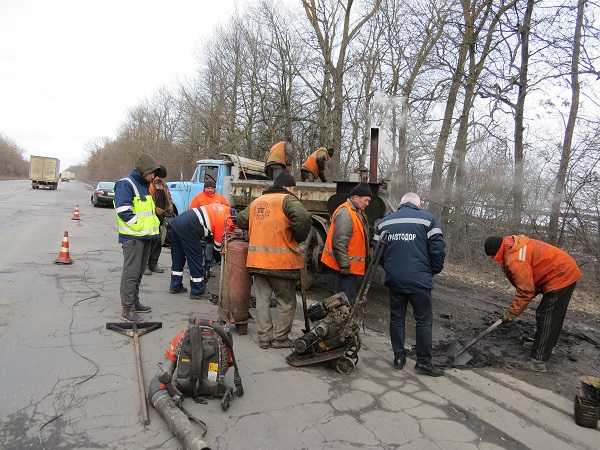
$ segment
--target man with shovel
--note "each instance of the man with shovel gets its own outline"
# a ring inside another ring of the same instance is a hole
[[[443,375],[443,371],[432,364],[432,301],[431,292],[433,285],[433,275],[440,273],[443,268],[445,256],[445,244],[441,229],[436,218],[430,213],[421,209],[420,197],[414,193],[407,193],[402,197],[399,209],[385,216],[377,226],[374,239],[378,241],[385,230],[389,233],[386,237],[387,243],[383,253],[382,262],[386,275],[385,284],[390,288],[390,333],[394,355],[394,368],[403,370],[406,360],[404,344],[405,336],[405,321],[407,306],[411,303],[416,323],[416,344],[417,362],[414,369],[420,374],[437,377]]]
[[[536,311],[536,332],[531,352],[531,359],[523,364],[523,368],[543,373],[548,370],[546,364],[558,340],[568,306],[577,281],[581,278],[581,273],[574,259],[564,251],[542,241],[532,239],[524,235],[516,235],[503,237],[491,236],[486,239],[484,245],[485,253],[502,266],[507,278],[517,289],[511,305],[504,315],[504,321],[509,322],[519,316],[527,307],[529,303],[537,294],[542,293],[543,297]]]

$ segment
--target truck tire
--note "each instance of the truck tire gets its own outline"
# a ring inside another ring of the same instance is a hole
[[[38,185],[37,184],[32,182],[32,189],[38,189]]]

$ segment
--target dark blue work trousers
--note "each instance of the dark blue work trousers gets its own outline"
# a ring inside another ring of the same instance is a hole
[[[362,276],[358,275],[348,274],[343,274],[337,271],[336,276],[336,287],[335,285],[336,292],[344,292],[352,305],[354,304],[358,290],[359,290]]]
[[[431,365],[432,357],[432,305],[431,290],[413,288],[411,293],[400,292],[390,288],[390,335],[393,349],[395,356],[401,358],[405,356],[405,351],[404,347],[405,339],[405,322],[407,306],[409,302],[412,307],[416,324],[416,343],[417,363],[420,365]]]
[[[200,238],[193,240],[184,239],[170,226],[169,231],[171,246],[171,254],[172,260],[170,289],[176,289],[182,286],[183,274],[183,269],[187,260],[190,273],[190,295],[200,295],[204,293],[205,287],[204,278],[205,278],[204,255],[205,242]]]

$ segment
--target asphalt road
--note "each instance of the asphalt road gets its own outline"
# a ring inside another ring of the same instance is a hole
[[[143,427],[139,418],[139,403],[131,340],[105,329],[105,322],[119,321],[119,286],[122,256],[116,237],[113,209],[91,207],[89,189],[80,182],[62,183],[57,191],[31,190],[29,181],[0,181],[0,311],[0,449],[179,449],[179,444],[152,409],[150,426]],[[213,449],[321,449],[372,448],[401,449],[533,449],[598,448],[598,431],[579,428],[572,421],[572,400],[530,385],[498,370],[449,371],[446,377],[435,379],[415,376],[411,361],[403,372],[394,371],[389,365],[390,348],[386,337],[371,331],[365,333],[358,367],[353,374],[345,377],[325,367],[291,368],[285,362],[286,350],[259,350],[251,322],[249,336],[234,336],[246,395],[236,398],[228,412],[222,412],[216,399],[203,406],[186,400],[187,407],[207,422],[208,432],[206,439]],[[155,309],[147,320],[163,321],[163,328],[141,338],[146,381],[154,374],[168,342],[184,326],[191,311],[215,319],[217,309],[206,300],[194,301],[167,293],[169,275],[144,276],[141,299]],[[72,266],[54,265],[64,230],[69,230]],[[81,222],[70,220],[75,204],[81,208]],[[170,255],[167,249],[161,257],[162,266],[169,266]],[[294,332],[298,335],[303,323],[296,321]]]

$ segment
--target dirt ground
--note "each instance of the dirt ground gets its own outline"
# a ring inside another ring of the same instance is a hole
[[[518,368],[518,362],[528,359],[535,332],[535,310],[541,296],[537,297],[517,320],[501,326],[469,350],[474,357],[463,370],[485,367],[492,367],[507,371],[513,376],[524,380],[538,387],[552,390],[567,397],[572,397],[582,375],[600,376],[600,318],[598,298],[581,288],[577,288],[570,305],[559,341],[550,360],[550,373],[535,373]],[[436,278],[433,293],[433,345],[434,363],[441,365],[447,364],[447,351],[451,342],[458,339],[463,344],[469,341],[499,318],[510,303],[514,289],[499,271],[487,270],[476,273],[448,264],[443,273]],[[386,288],[376,285],[370,292],[366,323],[368,328],[389,334],[389,298]],[[330,291],[324,286],[333,286],[332,278],[322,277],[310,292],[312,298],[324,298]],[[407,346],[414,347],[415,331],[412,312],[409,308],[407,324]]]

